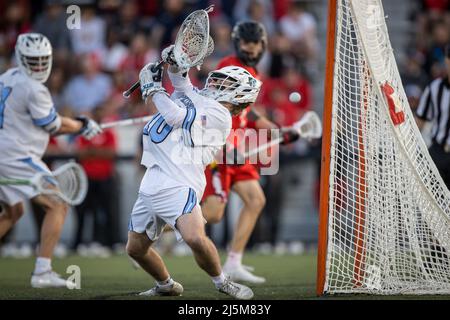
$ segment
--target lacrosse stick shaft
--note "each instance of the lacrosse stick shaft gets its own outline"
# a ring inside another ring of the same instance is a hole
[[[138,80],[127,90],[123,92],[123,97],[125,98],[129,98],[134,91],[140,87],[140,81]],[[155,72],[157,68],[158,68],[165,62],[161,60],[156,66],[151,69],[152,72]]]
[[[0,185],[29,185],[31,184],[29,180],[11,179],[0,179]]]
[[[104,123],[99,126],[103,129],[120,126],[120,127],[124,126],[128,126],[132,125],[145,123],[151,120],[153,116],[144,116],[146,117],[142,117],[129,119],[119,121]]]
[[[281,137],[275,139],[254,149],[249,151],[243,155],[246,160],[247,158],[267,149],[273,146],[280,144],[283,140],[283,138]]]
[[[279,137],[275,139],[274,139],[269,142],[258,147],[244,154],[244,156],[246,159],[251,156],[256,154],[269,148],[275,145],[279,144],[283,141],[283,137]],[[299,129],[298,132],[301,138],[305,138],[307,134],[307,132],[301,132]],[[297,124],[301,123],[302,120],[300,120],[295,123],[294,124],[291,128],[295,128]]]

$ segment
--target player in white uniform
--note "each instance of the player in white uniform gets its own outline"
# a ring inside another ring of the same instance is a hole
[[[50,42],[45,36],[35,33],[27,33],[18,36],[16,47],[16,55],[18,67],[10,69],[0,76],[0,178],[25,179],[30,179],[41,171],[51,172],[41,159],[47,147],[50,135],[69,133],[75,134],[80,133],[89,139],[102,131],[96,122],[84,117],[77,119],[62,117],[55,111],[49,91],[43,84],[47,79],[51,71],[52,63],[52,48]],[[40,246],[35,268],[31,280],[31,285],[36,288],[51,287],[61,287],[72,284],[67,282],[51,270],[51,258],[53,250],[59,239],[67,210],[66,204],[53,197],[39,194],[30,186],[8,185],[1,185],[0,190],[0,202],[4,209],[0,215],[0,239],[17,222],[24,212],[23,202],[29,199],[43,208],[46,214],[42,225]]]
[[[181,295],[183,288],[180,284],[172,280],[162,259],[151,246],[158,238],[166,224],[175,230],[178,240],[183,239],[192,250],[197,263],[210,277],[219,291],[240,299],[249,299],[253,297],[251,288],[229,281],[223,274],[217,249],[205,233],[204,226],[205,222],[199,204],[206,184],[204,170],[225,143],[231,129],[231,114],[239,113],[245,105],[255,101],[260,89],[261,83],[242,68],[233,66],[213,71],[209,74],[204,90],[200,91],[193,87],[186,72],[181,72],[174,66],[169,66],[169,76],[175,90],[170,98],[161,84],[162,68],[152,71],[155,64],[149,64],[142,69],[140,75],[142,98],[157,112],[144,129],[143,143],[144,147],[142,162],[148,169],[141,183],[139,194],[130,218],[127,252],[146,271],[155,278],[157,285],[153,288],[140,294],[149,296],[160,295]]]

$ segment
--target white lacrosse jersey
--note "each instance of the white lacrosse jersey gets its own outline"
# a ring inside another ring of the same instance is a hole
[[[199,94],[197,88],[191,88],[183,92],[175,91],[170,98],[159,94],[158,101],[174,102],[178,108],[185,109],[186,113],[182,122],[177,127],[173,127],[168,124],[160,113],[155,114],[152,119],[145,126],[143,130],[143,154],[141,163],[148,168],[141,185],[140,192],[146,194],[152,194],[151,190],[157,190],[154,186],[162,185],[163,181],[155,181],[151,175],[151,168],[157,166],[166,176],[170,177],[169,187],[187,186],[194,189],[198,198],[201,199],[206,183],[204,171],[206,166],[211,163],[217,153],[225,143],[231,129],[231,116],[229,110],[216,101]],[[163,184],[167,187],[167,180]]]
[[[28,157],[41,158],[47,147],[49,139],[49,133],[43,128],[53,122],[59,117],[54,108],[49,90],[41,83],[25,75],[17,68],[13,68],[0,75],[0,148],[1,152],[0,161],[6,163],[11,160],[22,159]]]

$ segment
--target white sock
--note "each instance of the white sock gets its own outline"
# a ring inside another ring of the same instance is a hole
[[[220,288],[225,281],[226,280],[225,276],[222,271],[222,273],[218,276],[214,277],[211,277],[212,280],[216,288]]]
[[[48,258],[38,257],[36,260],[34,272],[34,274],[41,274],[52,270],[51,263],[51,259]]]
[[[161,288],[168,287],[172,286],[174,282],[173,280],[169,275],[169,278],[163,281],[156,281],[158,287],[163,287]]]
[[[242,261],[242,258],[243,254],[241,253],[230,251],[228,254],[227,259],[225,263],[225,265],[232,267],[236,267],[241,265]]]

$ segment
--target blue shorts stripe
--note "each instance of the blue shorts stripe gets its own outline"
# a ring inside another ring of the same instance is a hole
[[[19,160],[29,165],[30,167],[39,172],[43,172],[47,173],[49,172],[45,170],[37,164],[33,162],[32,158],[30,157],[26,158],[24,158]],[[45,177],[45,179],[47,182],[56,186],[57,185],[57,181],[54,179],[49,177]]]
[[[132,218],[130,217],[129,223],[128,226],[128,230],[130,231],[134,231],[133,228]]]
[[[196,204],[196,195],[194,190],[190,188],[189,187],[189,191],[187,200],[182,213],[184,214],[186,213],[190,213],[194,208]]]

